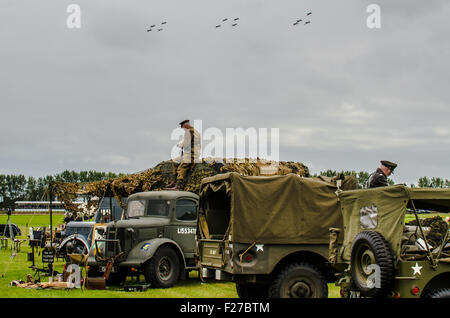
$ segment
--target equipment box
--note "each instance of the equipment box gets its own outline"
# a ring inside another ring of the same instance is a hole
[[[124,290],[128,292],[139,292],[146,291],[150,286],[150,284],[136,284],[134,285],[126,285],[124,286]]]

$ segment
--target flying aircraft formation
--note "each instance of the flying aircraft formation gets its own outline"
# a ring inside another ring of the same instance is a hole
[[[293,26],[295,26],[299,24],[299,23],[303,21],[303,19],[297,19],[293,24]],[[311,20],[307,20],[309,21],[305,21],[304,24],[305,25],[310,24],[311,22]],[[312,13],[312,11],[308,12],[306,14],[307,17],[311,15]]]
[[[150,32],[157,26],[154,24],[153,24],[145,31]],[[160,23],[161,26],[167,24],[167,21],[164,21]],[[156,30],[159,32],[163,30],[163,29],[164,28],[160,27]]]
[[[239,17],[235,17],[237,18],[222,18],[220,23],[215,25],[216,29],[220,28],[228,21],[230,21],[231,25],[231,27],[237,27],[238,25]],[[304,25],[310,24],[311,20],[304,21],[305,18],[301,18],[303,19],[296,19],[294,23],[293,21],[293,26],[297,26],[300,22],[304,22]],[[167,24],[167,21],[162,21],[159,28],[157,28],[157,32],[163,31],[163,30],[162,26]],[[147,29],[145,30],[148,32],[152,31],[156,26],[157,25],[153,24]],[[311,14],[312,16],[312,11],[310,11],[305,14],[308,18]]]
[[[230,21],[232,27],[234,27],[238,26],[237,20],[238,22],[239,18],[238,16],[237,18],[233,18],[232,20],[228,18],[223,18],[221,21],[221,23],[216,25],[215,27],[216,29],[222,27],[224,23],[225,22]]]

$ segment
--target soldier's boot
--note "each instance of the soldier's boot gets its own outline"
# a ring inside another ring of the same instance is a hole
[[[171,183],[166,186],[166,189],[172,188],[176,185],[176,181],[174,180],[172,181],[171,182]]]
[[[176,181],[175,186],[174,186],[166,189],[169,190],[181,190],[183,181],[179,179],[179,180]]]

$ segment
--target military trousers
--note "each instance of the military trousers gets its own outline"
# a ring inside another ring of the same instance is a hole
[[[180,157],[179,157],[172,159],[172,170],[176,180],[185,180],[187,174],[192,167],[193,169],[195,162],[199,159],[192,156],[190,157],[184,156]]]

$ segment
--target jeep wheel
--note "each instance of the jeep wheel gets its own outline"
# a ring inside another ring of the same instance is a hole
[[[442,288],[440,289],[439,289],[432,291],[426,293],[425,298],[450,298],[450,288]]]
[[[176,253],[171,247],[164,246],[159,248],[153,257],[148,261],[144,265],[143,270],[146,281],[152,285],[152,287],[161,288],[165,288],[172,287],[176,282],[180,274],[180,265],[178,257]]]
[[[381,234],[375,231],[365,231],[357,234],[352,244],[351,255],[351,273],[355,286],[360,292],[362,296],[375,297],[385,297],[389,292],[394,276],[394,260],[392,252],[388,244]]]
[[[306,263],[294,263],[284,268],[276,274],[269,289],[269,298],[328,298],[328,287],[327,282],[323,274],[313,265]]]
[[[236,283],[236,290],[239,298],[268,298],[268,286],[262,284],[246,283]]]

